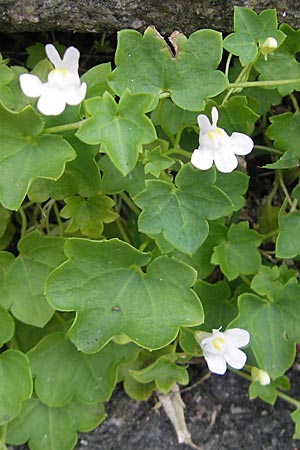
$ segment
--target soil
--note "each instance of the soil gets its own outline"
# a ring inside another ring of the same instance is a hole
[[[279,398],[275,406],[271,406],[258,399],[250,401],[248,397],[248,382],[233,373],[228,373],[223,376],[214,375],[192,389],[182,393],[182,397],[186,405],[186,421],[194,443],[204,450],[300,450],[300,442],[293,439],[294,424],[289,417],[294,408]],[[153,396],[146,402],[138,402],[127,397],[120,386],[115,392],[106,409],[107,413],[107,418],[97,429],[90,433],[80,435],[76,450],[187,450],[191,448],[184,444],[178,444],[176,435],[172,425],[162,409],[157,407],[157,401]],[[298,369],[293,369],[289,374],[293,392],[295,397],[299,396],[300,384]],[[192,375],[194,382],[202,377],[203,373],[194,369]]]

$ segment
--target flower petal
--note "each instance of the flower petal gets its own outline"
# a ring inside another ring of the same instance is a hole
[[[231,149],[225,144],[223,148],[219,147],[215,153],[214,160],[215,160],[215,164],[217,168],[220,172],[227,173],[232,172],[237,166],[238,165],[238,161],[235,155]]]
[[[253,140],[248,136],[242,133],[234,132],[231,136],[230,138],[235,147],[232,149],[235,154],[240,155],[246,155],[250,153],[252,151],[254,144]]]
[[[77,105],[81,103],[85,97],[86,93],[87,86],[86,83],[82,83],[80,87],[77,87],[69,89],[65,92],[65,97],[67,104],[72,105]]]
[[[67,48],[64,54],[63,59],[63,66],[68,70],[73,73],[77,74],[79,65],[79,60],[80,54],[79,50],[72,46]]]
[[[223,355],[208,354],[204,354],[204,357],[207,363],[208,367],[210,371],[217,374],[222,375],[226,372],[227,368],[227,365],[225,359]]]
[[[48,58],[54,66],[54,67],[59,69],[63,67],[61,58],[57,50],[54,45],[50,44],[48,44],[45,46],[45,50]]]
[[[62,94],[61,90],[47,89],[40,97],[37,103],[37,107],[42,114],[47,115],[59,115],[64,111],[66,104],[65,98]]]
[[[217,125],[219,115],[218,110],[216,107],[213,107],[211,111],[212,123],[212,127],[216,127]]]
[[[191,158],[191,163],[197,168],[201,170],[207,170],[212,166],[213,162],[213,153],[211,149],[209,147],[201,146],[201,148],[194,150],[194,151]]]
[[[232,329],[225,330],[224,335],[227,341],[228,339],[232,345],[236,347],[242,347],[248,345],[250,341],[250,335],[248,331],[243,329],[237,328],[232,328]]]
[[[240,369],[243,368],[246,362],[247,358],[246,354],[242,351],[236,348],[232,347],[228,349],[224,355],[224,357],[227,363],[232,367],[236,369]]]
[[[28,74],[21,74],[19,78],[21,88],[24,94],[29,97],[39,97],[45,89],[46,84],[42,83],[38,77],[34,75]]]
[[[199,143],[201,138],[201,137],[207,133],[211,128],[211,124],[207,116],[202,114],[199,114],[197,118],[200,130]]]

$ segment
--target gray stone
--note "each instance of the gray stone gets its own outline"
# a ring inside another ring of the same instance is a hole
[[[202,28],[210,28],[224,32],[232,31],[234,5],[249,7],[258,12],[267,8],[276,8],[279,22],[285,21],[294,27],[300,26],[300,0],[294,0],[238,0],[110,0],[0,0],[0,31],[7,32],[45,31],[54,30],[85,32],[95,32],[112,31],[127,28],[137,29],[142,32],[148,25],[154,25],[162,34],[169,34],[176,29],[186,34]]]

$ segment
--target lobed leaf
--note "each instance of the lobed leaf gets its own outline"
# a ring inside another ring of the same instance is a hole
[[[259,251],[257,249],[262,240],[259,234],[253,230],[250,230],[248,222],[244,221],[237,224],[231,224],[225,241],[214,248],[214,252],[211,261],[214,264],[219,264],[224,275],[230,280],[237,278],[241,274],[246,275],[256,273],[261,263],[261,259]]]
[[[77,156],[70,144],[60,136],[56,135],[42,135],[43,126],[43,122],[40,115],[34,111],[31,106],[27,106],[20,112],[14,112],[10,111],[0,104],[0,136],[2,144],[0,151],[0,201],[6,208],[14,210],[18,209],[25,197],[31,184],[35,178],[46,178],[56,180],[63,174],[66,162],[73,160]]]
[[[109,84],[119,97],[128,88],[134,93],[149,93],[154,96],[150,110],[155,109],[160,93],[169,93],[174,103],[181,108],[191,111],[202,111],[205,105],[205,99],[216,96],[224,90],[229,82],[223,73],[216,70],[221,60],[222,54],[222,37],[220,33],[212,30],[200,30],[192,33],[188,39],[180,33],[173,37],[173,44],[177,47],[177,52],[174,56],[166,43],[153,27],[148,27],[143,35],[133,30],[123,30],[118,33],[118,45],[115,58],[116,68],[113,72]]]
[[[64,333],[58,332],[45,337],[28,354],[33,377],[35,380],[35,391],[37,395],[44,404],[53,407],[59,407],[69,403],[73,399],[86,403],[94,403],[108,401],[116,384],[119,364],[124,363],[134,358],[137,348],[134,344],[120,345],[111,342],[100,351],[92,355],[86,355],[78,351],[74,345],[65,337]]]
[[[105,416],[103,405],[99,402],[92,405],[74,401],[63,407],[57,408],[48,407],[41,402],[37,398],[33,398],[24,402],[20,415],[13,421],[9,425],[7,433],[7,442],[11,444],[18,445],[24,444],[28,441],[29,448],[32,450],[71,450],[75,447],[77,440],[77,431],[86,432],[94,428],[104,420]]]
[[[153,96],[145,94],[132,94],[127,88],[120,98],[117,104],[111,94],[106,91],[102,97],[95,97],[86,101],[86,108],[91,116],[80,127],[76,134],[79,139],[91,145],[101,144],[100,150],[107,154],[117,169],[125,176],[135,167],[139,154],[142,150],[142,144],[149,143],[156,139],[156,132],[152,122],[145,114]]]
[[[251,340],[250,344],[257,361],[257,365],[264,370],[273,378],[277,378],[284,374],[294,361],[296,352],[296,342],[300,342],[300,309],[299,300],[300,288],[295,277],[287,282],[278,295],[275,301],[271,301],[264,297],[248,293],[242,294],[239,298],[239,316],[231,322],[230,327],[239,327],[248,330],[251,336]]]
[[[19,242],[18,247],[20,253],[11,264],[5,276],[3,285],[1,289],[6,298],[5,306],[11,309],[12,314],[21,321],[35,326],[42,327],[48,322],[54,313],[53,309],[48,303],[44,294],[44,289],[45,281],[52,269],[64,261],[65,257],[63,251],[63,247],[64,239],[59,237],[41,236],[37,230],[23,237]]]
[[[149,263],[150,258],[148,254],[142,253],[124,242],[114,239],[107,241],[91,241],[73,238],[66,243],[65,252],[69,260],[53,271],[48,280],[46,291],[49,302],[56,309],[64,311],[76,311],[76,318],[68,333],[69,337],[79,350],[88,353],[94,353],[104,347],[115,335],[124,334],[139,345],[152,350],[163,347],[172,341],[176,336],[180,326],[195,326],[203,321],[202,306],[196,294],[190,288],[196,280],[196,272],[190,267],[166,256],[158,257],[149,264],[145,274],[140,268]]]
[[[180,251],[192,255],[207,238],[209,230],[208,219],[213,220],[224,216],[233,210],[233,204],[227,195],[215,185],[216,175],[214,168],[206,171],[200,171],[187,164],[181,168],[175,179],[175,184],[159,180],[152,180],[146,181],[146,189],[134,198],[135,203],[143,210],[139,217],[138,224],[140,231],[151,236],[161,234],[167,242]]]
[[[9,349],[3,352],[0,356],[0,426],[9,422],[19,414],[21,408],[22,402],[29,398],[32,393],[32,381],[28,358],[21,351]]]

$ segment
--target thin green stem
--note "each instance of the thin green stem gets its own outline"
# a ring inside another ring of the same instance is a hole
[[[166,135],[172,143],[174,146],[175,140],[175,139],[173,135],[168,129],[166,125],[162,116],[162,111],[164,99],[162,98],[160,98],[158,106],[158,114],[159,124],[161,128]]]
[[[300,402],[296,400],[284,393],[280,391],[276,390],[277,395],[284,400],[289,403],[293,405],[297,408],[299,408],[300,406]]]
[[[7,424],[5,423],[4,425],[0,426],[0,450],[7,450],[7,448],[5,444],[6,440]]]
[[[263,241],[268,240],[272,237],[278,235],[278,234],[280,230],[278,229],[280,228],[276,229],[262,235]]]
[[[225,67],[225,75],[228,79],[230,64],[231,60],[233,56],[233,54],[231,53],[229,53],[227,59]]]
[[[184,150],[179,147],[175,147],[173,148],[168,150],[165,154],[166,155],[178,154],[182,156],[184,156],[190,159],[191,157],[191,152]]]
[[[138,216],[140,214],[140,210],[139,209],[132,200],[125,192],[122,192],[119,194],[122,199],[130,209],[133,212]]]
[[[296,112],[299,112],[299,106],[296,98],[294,94],[292,92],[290,95],[291,100],[293,104],[293,106]]]
[[[291,84],[300,83],[300,79],[290,79],[288,80],[286,79],[284,80],[254,81],[239,82],[229,83],[227,87],[227,89],[235,89],[251,87],[276,87],[279,85],[286,85]]]
[[[25,236],[27,229],[27,218],[25,213],[22,207],[20,207],[18,211],[21,217],[22,222],[21,227],[21,238]]]
[[[284,182],[282,175],[282,171],[281,170],[277,170],[279,171],[276,171],[276,176],[278,177],[278,181],[281,188],[287,200],[291,207],[291,208],[294,206],[291,198]]]
[[[283,152],[277,149],[275,149],[272,147],[260,145],[255,145],[254,148],[258,150],[262,150],[268,152],[280,155],[284,154],[283,153]]]
[[[126,233],[120,218],[118,218],[115,222],[119,231],[121,235],[121,236],[125,242],[130,243],[130,240]]]
[[[242,274],[239,275],[239,276],[245,284],[249,286],[251,285],[251,280],[250,282],[249,278]]]
[[[296,400],[284,393],[276,389],[275,388],[277,396],[281,398],[287,402],[293,405],[297,408],[299,408],[300,406],[300,402]],[[251,382],[253,381],[251,375],[250,375],[246,373],[245,372],[230,368],[230,371],[246,379]]]
[[[55,214],[59,229],[60,236],[63,236],[64,234],[64,228],[63,223],[60,217],[59,210],[56,201],[54,201],[52,206]]]
[[[54,134],[61,133],[66,131],[70,131],[78,129],[85,121],[86,120],[82,120],[80,121],[63,125],[54,126],[54,127],[45,128],[43,131],[44,134]]]

